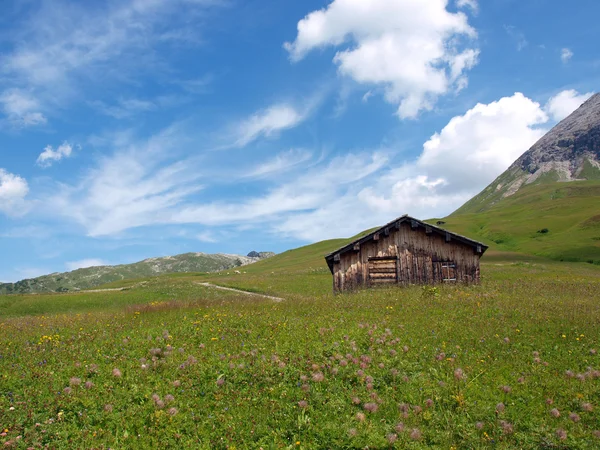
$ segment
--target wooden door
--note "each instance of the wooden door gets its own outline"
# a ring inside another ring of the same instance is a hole
[[[368,259],[368,281],[370,285],[391,284],[396,284],[398,281],[398,257],[372,257]]]

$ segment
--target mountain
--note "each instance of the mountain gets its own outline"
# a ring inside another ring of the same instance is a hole
[[[150,258],[136,263],[123,265],[90,267],[64,273],[56,273],[13,283],[0,284],[0,294],[14,294],[60,292],[65,292],[91,288],[116,281],[154,276],[169,273],[192,272],[215,272],[229,269],[253,263],[275,255],[271,252],[251,252],[252,256],[247,256],[224,254],[189,253],[173,256]]]
[[[596,94],[568,117],[559,123],[518,159],[502,174],[480,193],[443,220],[445,228],[480,240],[490,245],[491,250],[510,251],[537,255],[560,260],[587,262],[600,265],[600,94]]]
[[[594,95],[569,116],[559,123],[518,159],[502,174],[480,193],[452,214],[486,211],[500,201],[515,194],[521,189],[529,185],[534,185],[586,180],[600,180],[600,93]]]

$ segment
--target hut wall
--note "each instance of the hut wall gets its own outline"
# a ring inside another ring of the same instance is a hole
[[[398,284],[432,284],[443,283],[448,270],[443,268],[444,263],[454,263],[454,275],[457,282],[478,282],[480,277],[479,266],[480,255],[476,254],[472,247],[455,240],[445,241],[445,236],[435,233],[427,235],[423,227],[413,230],[408,223],[402,223],[400,229],[390,228],[388,237],[381,233],[378,240],[371,240],[361,245],[359,251],[349,251],[340,255],[340,261],[334,265],[334,290],[338,291],[351,290],[369,284],[369,257],[397,257],[397,267],[398,273],[397,280]]]

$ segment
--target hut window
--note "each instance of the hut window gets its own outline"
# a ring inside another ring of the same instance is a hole
[[[441,264],[442,276],[443,281],[456,281],[456,266],[454,262],[444,262]]]

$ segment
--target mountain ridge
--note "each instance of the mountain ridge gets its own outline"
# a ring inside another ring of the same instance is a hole
[[[147,258],[143,260],[132,264],[106,265],[82,268],[67,272],[57,272],[42,276],[18,281],[14,283],[0,283],[0,294],[17,294],[67,292],[93,288],[111,282],[159,275],[167,273],[198,272],[217,272],[247,265],[275,255],[271,252],[253,252],[248,253],[256,256],[247,256],[221,253],[213,254],[208,254],[200,252],[192,252],[171,256]]]

